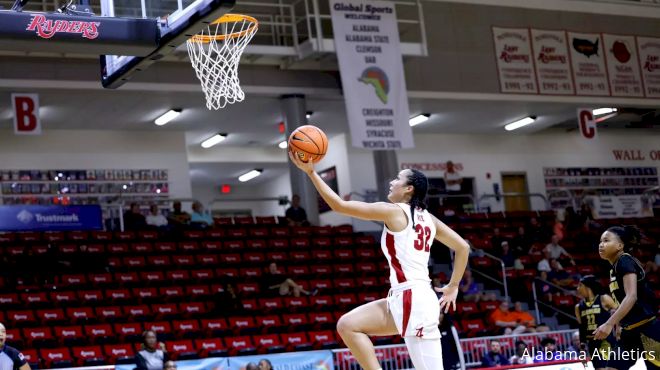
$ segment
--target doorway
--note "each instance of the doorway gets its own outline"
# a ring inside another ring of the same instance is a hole
[[[528,189],[526,177],[526,173],[501,173],[502,183],[502,189],[503,193],[528,193]],[[514,197],[504,197],[505,207],[505,211],[530,211],[530,202],[528,196],[516,196]]]

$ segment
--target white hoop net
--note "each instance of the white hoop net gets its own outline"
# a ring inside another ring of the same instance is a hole
[[[199,34],[186,41],[189,56],[196,74],[201,83],[202,89],[205,95],[207,108],[216,110],[224,107],[228,104],[243,101],[246,96],[240,86],[238,75],[238,67],[241,56],[245,48],[257,31],[258,21],[252,17],[234,14],[226,14],[218,20],[212,23]]]

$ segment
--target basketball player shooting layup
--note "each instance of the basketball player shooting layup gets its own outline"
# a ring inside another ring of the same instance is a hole
[[[390,182],[389,203],[384,202],[370,203],[343,200],[327,185],[315,171],[312,161],[303,162],[289,151],[290,158],[295,165],[307,174],[322,197],[334,211],[360,219],[384,222],[384,228],[381,240],[381,247],[389,263],[391,288],[387,298],[365,304],[343,315],[337,325],[338,332],[364,370],[377,370],[381,369],[369,336],[386,336],[400,334],[404,339],[414,366],[418,370],[438,370],[443,368],[440,335],[438,328],[440,309],[448,311],[451,305],[455,310],[458,287],[468,261],[469,245],[456,233],[426,210],[424,202],[428,185],[426,176],[419,171],[407,169],[400,172],[396,178]],[[430,284],[427,268],[433,237],[456,251],[454,266],[450,282],[440,290],[443,294],[439,302]]]

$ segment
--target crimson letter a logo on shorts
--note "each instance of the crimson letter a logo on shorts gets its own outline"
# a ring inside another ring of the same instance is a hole
[[[14,132],[18,135],[41,135],[41,130],[39,114],[39,101],[38,94],[12,94],[11,96],[14,116]]]
[[[416,328],[416,337],[422,338],[423,336],[423,327],[419,327],[421,328]]]

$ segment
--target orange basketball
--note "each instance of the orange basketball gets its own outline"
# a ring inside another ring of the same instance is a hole
[[[299,157],[304,162],[311,160],[315,163],[319,162],[326,154],[328,147],[328,140],[326,135],[322,130],[315,126],[311,125],[305,125],[299,127],[292,132],[288,140],[288,147],[291,152]]]

